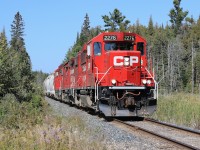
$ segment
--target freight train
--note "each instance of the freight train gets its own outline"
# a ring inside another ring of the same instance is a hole
[[[54,72],[55,73],[49,75],[44,82],[44,89],[46,95],[65,102],[81,107],[90,109],[109,117],[126,116],[138,116],[151,115],[156,110],[157,102],[157,84],[154,78],[152,67],[147,58],[147,44],[145,39],[139,35],[134,33],[120,32],[103,32],[98,35],[85,44],[75,57],[60,65]]]

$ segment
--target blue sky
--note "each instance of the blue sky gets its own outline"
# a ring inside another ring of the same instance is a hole
[[[80,32],[83,21],[87,12],[90,19],[90,27],[100,26],[104,27],[104,23],[101,16],[104,15],[108,15],[110,11],[112,13],[115,8],[119,9],[126,18],[131,21],[131,24],[135,23],[138,18],[140,23],[147,26],[150,17],[152,14],[153,22],[156,23],[156,21],[159,25],[169,23],[169,19],[168,15],[171,8],[173,8],[173,0],[142,0],[138,1],[134,0],[103,0],[99,1],[91,0],[73,0],[71,1],[65,0],[0,0],[0,32],[5,28],[8,40],[10,40],[10,31],[12,22],[17,11],[19,11],[23,18],[25,23],[25,35],[24,37],[27,51],[31,57],[32,65],[33,70],[41,70],[44,72],[49,73],[53,72],[62,61],[67,51],[73,44],[76,38],[77,32]],[[189,11],[189,16],[193,15],[196,20],[200,14],[200,0],[182,0],[181,5],[183,9]]]

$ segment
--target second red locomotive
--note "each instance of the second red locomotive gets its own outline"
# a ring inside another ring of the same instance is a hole
[[[54,80],[55,98],[74,104],[78,106],[93,109],[104,114],[106,116],[142,116],[151,114],[155,111],[157,103],[156,80],[155,82],[150,64],[148,67],[146,44],[146,40],[140,36],[134,33],[116,32],[104,32],[93,38],[89,42],[85,44],[80,52],[78,52],[76,56],[64,64],[60,65],[54,72]],[[150,71],[147,69],[150,68]]]

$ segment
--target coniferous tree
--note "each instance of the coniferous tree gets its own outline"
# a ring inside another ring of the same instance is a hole
[[[136,31],[135,32],[140,35],[141,35],[141,29],[140,31],[141,26],[139,20],[140,19],[137,19],[136,24]]]
[[[21,51],[24,50],[23,46],[25,45],[23,37],[24,35],[24,22],[22,18],[22,17],[18,11],[15,16],[12,24],[11,25],[11,42],[10,42],[13,49],[20,51],[21,49]]]
[[[85,19],[82,26],[81,34],[83,34],[87,36],[89,36],[90,32],[90,23],[88,14],[86,13]]]
[[[90,23],[88,14],[86,13],[85,19],[82,26],[80,37],[79,43],[75,43],[78,44],[80,45],[78,46],[82,46],[85,42],[87,42],[90,35]]]
[[[170,21],[172,24],[172,28],[173,26],[174,32],[175,34],[180,33],[181,29],[180,31],[181,28],[180,28],[182,24],[182,22],[187,15],[188,13],[188,11],[183,11],[183,8],[180,7],[181,1],[182,0],[175,0],[173,1],[174,7],[174,8],[170,10],[169,17],[170,17]]]
[[[122,14],[118,9],[114,9],[113,13],[109,12],[110,17],[106,15],[102,16],[102,18],[105,24],[104,27],[106,27],[106,30],[111,31],[126,31],[128,27],[128,24],[131,22],[128,20],[124,20],[126,17],[122,15]]]
[[[7,57],[8,52],[7,54],[8,48],[7,39],[5,34],[5,30],[4,29],[2,33],[0,33],[0,97],[4,96],[7,92],[8,88],[7,90],[8,87],[7,86],[6,76],[9,74],[7,74],[7,70],[9,69],[7,65],[8,55]]]
[[[72,53],[71,49],[73,48],[69,48],[67,52],[63,61],[63,63],[67,62],[68,61],[72,58]]]
[[[65,62],[72,58],[73,57],[80,51],[82,50],[82,46],[88,41],[91,36],[90,29],[90,23],[88,14],[86,12],[86,14],[81,30],[80,37],[78,32],[77,35],[76,40],[74,44],[68,51],[65,57],[63,62]]]
[[[6,36],[5,35],[5,31],[3,31],[0,36],[0,49],[1,53],[0,58],[0,83],[1,85],[0,96],[3,96],[8,93],[16,93],[15,91],[19,90],[18,85],[17,79],[21,79],[19,78],[18,63],[18,52],[11,49],[9,49],[7,42]]]
[[[150,18],[148,26],[148,34],[151,36],[153,36],[154,33],[153,20],[151,15]]]
[[[147,30],[147,36],[146,34],[148,45],[147,46],[148,50],[147,53],[149,58],[151,54],[150,52],[153,50],[151,50],[153,46],[153,41],[154,31],[155,33],[154,29],[152,16],[150,16],[149,22]],[[138,29],[140,27],[137,27],[137,31]],[[139,32],[138,30],[137,32]]]
[[[18,63],[15,69],[16,71],[15,75],[14,77],[16,81],[15,83],[17,87],[14,88],[13,93],[17,96],[19,100],[25,100],[28,96],[32,89],[32,84],[33,78],[31,70],[31,61],[29,56],[26,50],[25,44],[23,36],[24,36],[24,22],[19,12],[17,12],[14,18],[14,20],[12,24],[11,25],[11,47],[11,51],[15,51],[15,58],[13,58],[16,63]]]
[[[8,46],[7,39],[5,34],[5,30],[4,28],[3,32],[0,33],[0,47],[1,45],[0,50],[0,55],[2,55],[2,54],[6,49],[7,51]]]
[[[101,26],[96,26],[95,28],[91,28],[90,30],[90,34],[89,39],[91,39],[99,34],[102,30],[101,31]]]
[[[79,41],[79,37],[80,38],[79,32],[77,32],[76,43],[80,42]]]
[[[191,25],[193,25],[195,22],[194,18],[193,17],[193,16],[189,17],[186,17],[185,20],[187,22]]]

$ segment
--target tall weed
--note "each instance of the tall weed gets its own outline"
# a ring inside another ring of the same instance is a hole
[[[198,129],[200,129],[200,97],[199,95],[195,95],[182,93],[176,93],[171,95],[165,96],[161,96],[158,101],[158,104],[156,113],[154,114],[154,118],[164,121],[173,123],[190,127]]]
[[[13,129],[7,130],[0,130],[0,150],[8,149],[13,150],[40,150],[44,149],[51,150],[81,150],[79,149],[90,150],[95,149],[100,150],[107,149],[101,144],[104,140],[103,136],[100,132],[92,131],[88,128],[82,119],[78,116],[73,116],[69,118],[64,118],[52,115],[48,115],[43,119],[43,124],[39,125],[32,126],[32,127],[20,130]]]
[[[48,106],[42,98],[37,96],[32,96],[32,100],[28,102],[18,102],[13,95],[8,95],[0,101],[0,149],[3,150],[40,150],[44,149],[49,150],[78,150],[82,149],[87,150],[95,149],[100,150],[107,149],[103,146],[101,141],[104,141],[104,138],[100,131],[93,131],[87,127],[86,123],[82,120],[81,116],[61,117],[53,115]]]

